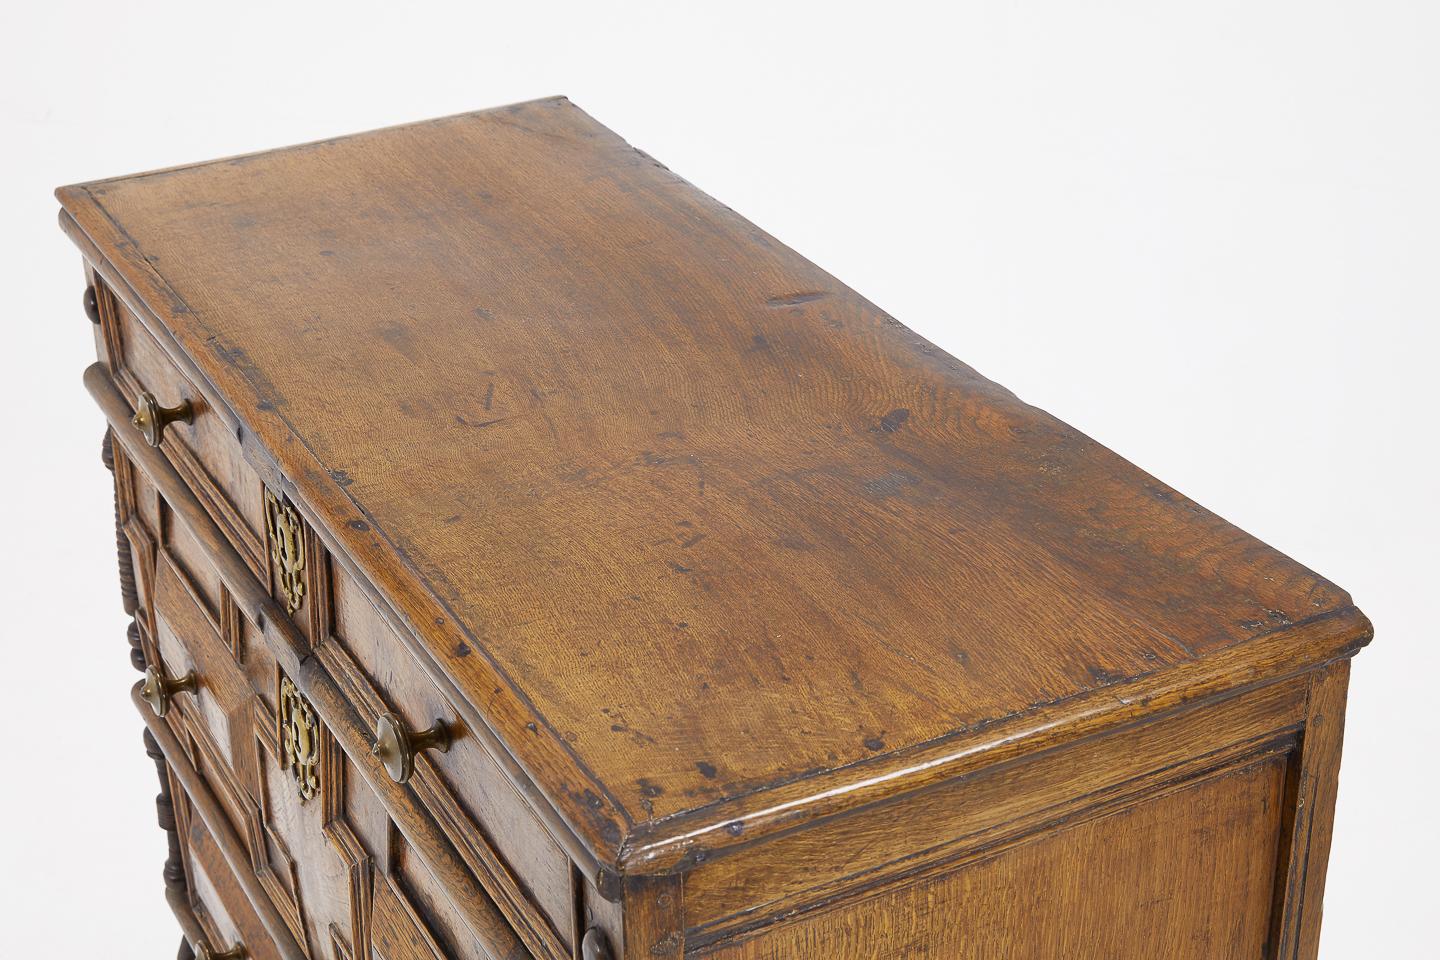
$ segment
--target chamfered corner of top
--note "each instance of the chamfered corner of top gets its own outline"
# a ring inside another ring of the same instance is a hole
[[[95,201],[85,182],[57,187],[53,193],[59,205],[56,211],[56,218],[61,230],[74,242],[83,244],[79,237],[86,233],[79,224],[86,211],[94,206]]]
[[[63,210],[73,210],[85,201],[87,194],[86,186],[83,182],[59,186],[54,189],[53,194]]]
[[[1352,638],[1351,642],[1354,650],[1358,650],[1369,645],[1374,640],[1375,632],[1373,623],[1367,615],[1351,602],[1343,613]],[[1347,593],[1347,602],[1349,598]]]

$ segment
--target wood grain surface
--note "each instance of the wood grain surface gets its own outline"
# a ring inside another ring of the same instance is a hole
[[[712,833],[712,847],[757,834],[777,810],[832,813],[852,792],[909,790],[977,752],[1065,726],[1066,717],[1143,709],[1149,685],[1238,650],[1262,650],[1266,670],[1299,670],[1365,643],[1370,629],[1344,592],[967,367],[559,98],[243,157],[60,189],[64,224],[126,306],[173,348],[211,418],[235,436],[262,477],[279,476],[304,516],[370,580],[429,657],[603,863],[622,863],[644,843],[682,848],[693,831]],[[1234,686],[1258,679],[1243,653],[1226,662]]]
[[[768,929],[764,936],[700,954],[718,960],[933,958],[938,960],[1053,960],[1070,957],[1115,960],[1257,960],[1267,955],[1275,860],[1285,778],[1285,761],[1272,759],[1113,815],[1041,836],[971,868],[889,888],[871,901],[852,901],[826,912]]]

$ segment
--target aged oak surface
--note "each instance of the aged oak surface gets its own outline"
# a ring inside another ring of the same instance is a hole
[[[894,903],[861,902],[814,914],[777,937],[760,937],[706,955],[714,957],[777,960],[794,957],[929,957],[962,960],[993,958],[1148,957],[1264,957],[1276,849],[1274,829],[1284,785],[1283,763],[1272,760],[1135,809],[1046,835],[1003,857],[981,862],[972,869],[893,888],[879,896]],[[1176,871],[1177,861],[1190,868]]]
[[[58,190],[62,224],[91,263],[99,364],[86,380],[124,442],[116,473],[123,560],[140,569],[136,653],[202,675],[173,722],[232,771],[231,807],[253,810],[246,838],[260,874],[237,882],[280,902],[302,950],[348,956],[364,940],[388,960],[435,953],[565,957],[594,923],[628,956],[982,956],[1008,937],[1018,956],[1072,955],[1087,935],[1095,956],[1142,956],[1145,942],[1176,956],[1313,956],[1339,756],[1347,658],[1371,637],[1347,594],[937,348],[560,98]],[[333,763],[321,810],[286,806],[268,716],[280,672],[293,677],[324,719]],[[389,709],[419,730],[439,718],[459,735],[453,753],[427,755],[410,787],[388,784],[367,758],[364,726]],[[266,521],[267,497],[294,505],[303,521],[304,593],[276,612],[282,560]],[[195,412],[153,453],[123,425],[141,389]],[[1189,849],[1209,864],[1171,877],[1162,858]],[[1099,898],[1066,876],[1087,862],[1110,891]],[[1100,934],[1140,898],[1149,920]],[[969,901],[984,909],[964,931],[943,920]],[[343,872],[305,858],[339,856]]]

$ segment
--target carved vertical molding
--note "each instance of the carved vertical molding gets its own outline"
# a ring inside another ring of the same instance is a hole
[[[122,514],[118,475],[115,466],[114,440],[112,432],[107,428],[102,443],[102,464],[112,473],[117,555],[123,609],[126,615],[132,618],[127,630],[127,637],[130,647],[130,662],[135,669],[143,672],[147,666],[141,643],[138,622],[134,619],[139,608],[138,591],[133,559],[128,539],[124,531],[124,518]]]
[[[167,889],[182,891],[187,887],[168,772],[163,754],[148,728],[144,733],[145,752],[155,763],[160,782],[160,792],[156,799],[158,824],[167,835],[168,852],[162,873]]]
[[[127,628],[127,638],[131,649],[130,660],[133,667],[137,670],[143,672],[147,666],[141,640],[140,630],[138,622],[132,619]]]
[[[123,609],[131,619],[127,629],[131,663],[137,670],[145,671],[146,661],[141,642],[139,625],[136,616],[139,609],[139,600],[133,559],[128,538],[125,533],[118,474],[116,468],[113,433],[107,428],[102,444],[102,462],[112,476],[116,530],[116,545]],[[184,894],[187,885],[169,776],[163,753],[148,728],[142,734],[146,754],[155,764],[161,789],[156,798],[157,823],[167,836],[167,856],[162,869],[162,876],[166,888]],[[176,960],[194,960],[194,953],[187,939],[182,936]]]

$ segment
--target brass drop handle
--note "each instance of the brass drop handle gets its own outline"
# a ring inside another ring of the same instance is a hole
[[[216,952],[209,945],[207,941],[201,940],[195,947],[195,960],[244,960],[248,956],[243,944],[237,943],[229,949],[223,952]]]
[[[428,729],[417,732],[410,731],[404,720],[396,714],[388,712],[378,716],[375,727],[375,741],[371,753],[381,761],[392,781],[402,784],[408,782],[414,771],[414,761],[417,754],[428,749],[435,749],[442,753],[448,751],[452,740],[450,729],[444,721],[438,720]]]
[[[162,407],[154,395],[147,391],[140,394],[136,410],[131,420],[132,425],[136,427],[152,447],[159,447],[162,441],[165,427],[170,423],[179,422],[189,424],[193,422],[193,407],[191,401],[187,399],[172,407]]]
[[[597,927],[592,927],[587,930],[582,941],[582,954],[583,960],[612,960],[612,955],[607,938],[602,930]]]
[[[150,706],[157,717],[164,717],[168,713],[175,694],[182,692],[195,693],[197,689],[197,678],[193,670],[178,679],[168,677],[162,669],[153,665],[146,668],[144,683],[141,688],[141,696]]]

